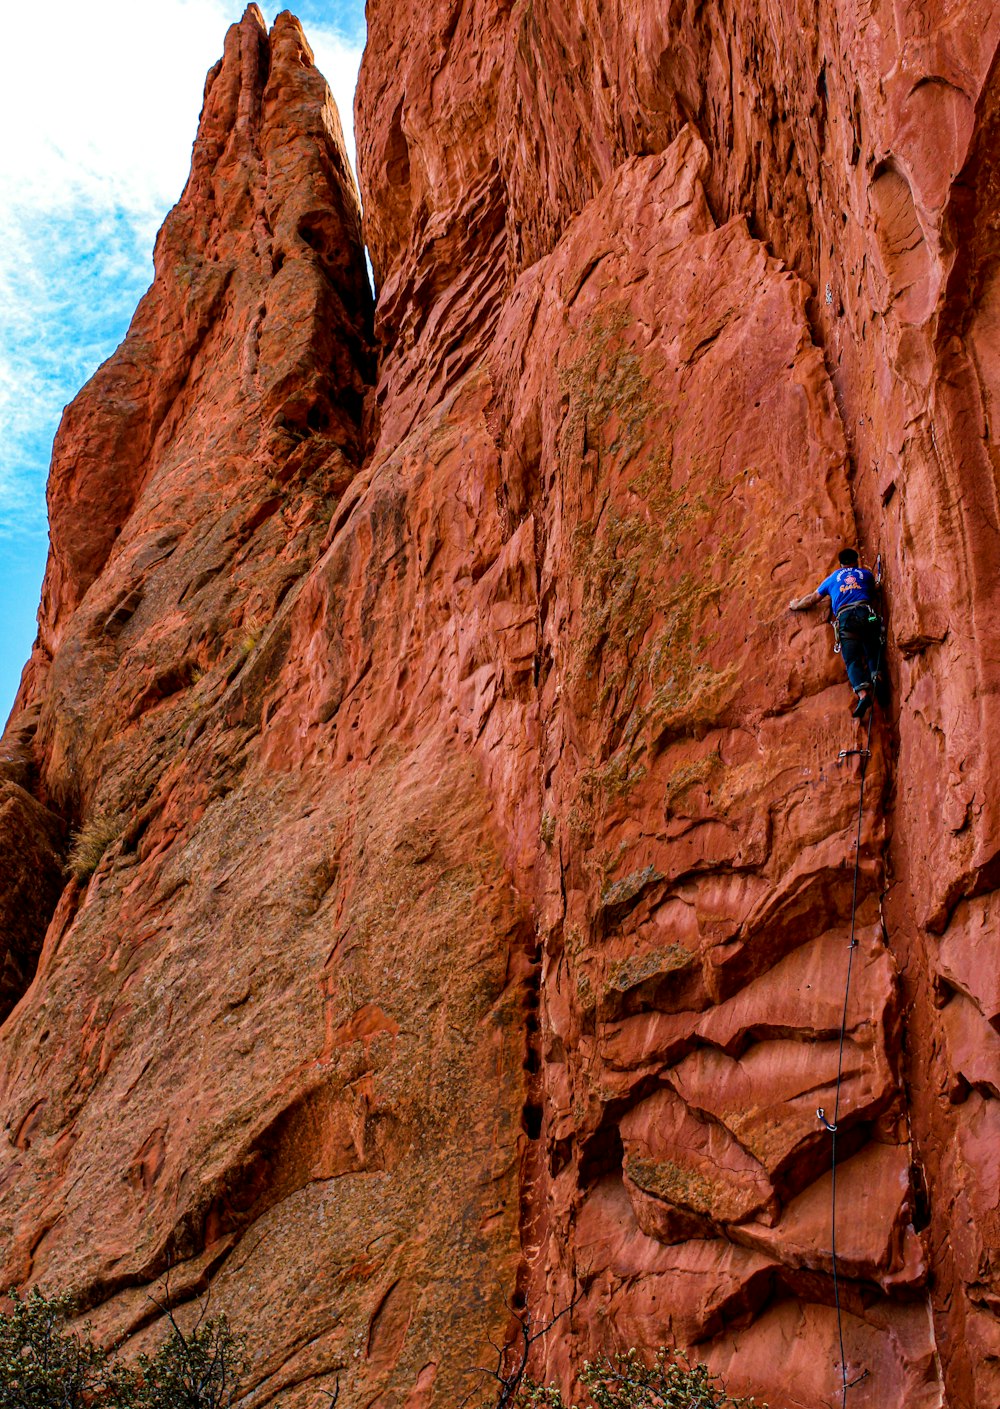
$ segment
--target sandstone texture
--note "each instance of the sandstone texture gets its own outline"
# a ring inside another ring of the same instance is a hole
[[[363,217],[336,114],[297,20],[283,13],[269,34],[252,4],[209,77],[190,181],[156,243],[156,277],[122,346],[65,412],[50,474],[51,551],[35,645],[0,755],[0,1282],[74,1290],[102,1336],[146,1343],[167,1278],[186,1315],[204,1292],[252,1337],[252,1405],[316,1409],[337,1380],[346,1409],[430,1409],[489,1393],[473,1372],[524,1306],[543,1319],[571,1307],[536,1348],[535,1373],[572,1389],[573,1367],[603,1349],[683,1345],[775,1409],[841,1405],[840,1330],[852,1409],[973,1409],[1000,1402],[1000,887],[997,419],[1000,313],[996,266],[1000,19],[989,6],[747,0],[717,4],[429,0],[417,15],[391,0],[372,0],[356,114]],[[886,565],[891,701],[874,724],[858,853],[859,732],[825,624],[787,611],[852,540]],[[831,1253],[831,1140],[815,1112],[835,1109],[839,1068],[837,1319]],[[857,943],[839,1060],[857,855]]]

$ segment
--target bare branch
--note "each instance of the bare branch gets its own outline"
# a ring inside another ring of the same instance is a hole
[[[523,1312],[517,1312],[505,1296],[502,1302],[518,1326],[512,1337],[499,1346],[489,1337],[488,1342],[497,1353],[497,1365],[496,1370],[481,1366],[474,1367],[474,1371],[497,1382],[499,1387],[493,1409],[512,1409],[526,1376],[532,1346],[548,1332],[560,1319],[571,1311],[582,1295],[582,1290],[554,1316],[533,1330],[534,1318],[530,1307],[525,1307]],[[459,1409],[463,1409],[474,1391],[469,1392]]]

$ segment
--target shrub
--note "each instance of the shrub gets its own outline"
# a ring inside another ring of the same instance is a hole
[[[138,1409],[230,1409],[240,1395],[242,1382],[248,1368],[245,1338],[232,1332],[226,1318],[220,1315],[200,1322],[186,1335],[180,1328],[170,1312],[171,1330],[152,1358],[141,1356],[139,1363],[141,1382]]]
[[[64,1325],[72,1307],[68,1297],[47,1298],[33,1290],[25,1300],[11,1293],[11,1310],[0,1314],[0,1409],[85,1409],[89,1406],[131,1406],[132,1373],[92,1342],[89,1334],[84,1338],[66,1332]]]
[[[24,1300],[15,1292],[10,1295],[10,1312],[0,1312],[0,1409],[231,1409],[238,1398],[248,1366],[244,1338],[232,1331],[224,1315],[200,1320],[186,1335],[177,1324],[171,1307],[166,1308],[171,1330],[152,1356],[140,1356],[138,1366],[131,1366],[93,1343],[89,1330],[83,1336],[65,1328],[72,1311],[72,1302],[66,1295],[48,1298],[35,1289]]]
[[[755,1399],[730,1396],[705,1364],[691,1363],[679,1352],[661,1349],[649,1366],[635,1349],[584,1364],[580,1378],[595,1409],[767,1409],[766,1405],[757,1406]],[[524,1379],[515,1402],[520,1409],[567,1409],[562,1396],[555,1386],[543,1387]]]

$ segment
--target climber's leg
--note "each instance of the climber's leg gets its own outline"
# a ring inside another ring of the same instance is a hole
[[[842,627],[840,639],[842,657],[849,681],[856,694],[860,695],[871,688],[871,673],[864,639],[850,628]]]

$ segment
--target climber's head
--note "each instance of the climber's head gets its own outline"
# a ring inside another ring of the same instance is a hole
[[[845,548],[839,554],[839,561],[842,567],[858,567],[859,559],[857,552],[853,549],[849,548]]]

